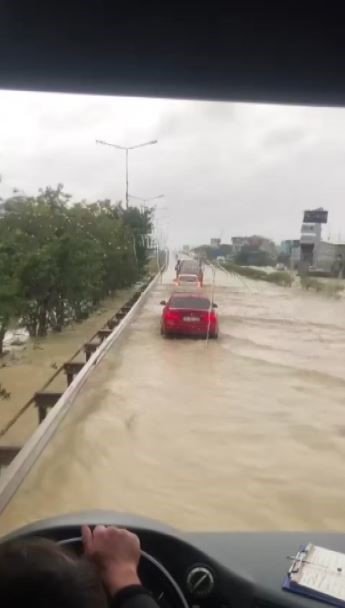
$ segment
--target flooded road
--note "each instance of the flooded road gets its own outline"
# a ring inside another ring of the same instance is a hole
[[[163,284],[157,284],[128,330],[95,370],[79,394],[71,411],[1,517],[0,528],[3,532],[36,519],[84,509],[100,508],[131,512],[155,518],[184,529],[243,530],[345,530],[344,508],[345,496],[344,472],[345,452],[345,324],[344,301],[304,292],[297,288],[282,288],[216,272],[215,299],[219,306],[220,336],[219,341],[165,340],[159,334],[160,301],[171,291],[172,270],[165,274]],[[206,290],[211,291],[212,274],[208,271],[205,276]]]
[[[64,362],[72,358],[78,349],[82,349],[74,360],[85,361],[85,357],[82,347],[128,299],[133,292],[133,289],[123,289],[113,296],[104,300],[97,311],[91,314],[89,318],[80,323],[72,323],[60,333],[51,333],[44,338],[26,339],[24,332],[16,332],[24,341],[20,347],[13,347],[6,356],[0,359],[0,382],[10,394],[10,398],[0,402],[0,445],[22,445],[38,426],[38,417],[36,407],[32,404],[5,435],[1,436],[3,430],[24,405],[53,375]],[[50,391],[63,392],[66,388],[66,375],[61,372],[50,385]]]

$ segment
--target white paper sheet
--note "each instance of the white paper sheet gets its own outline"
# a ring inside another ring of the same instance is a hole
[[[301,563],[298,573],[293,573],[290,579],[302,586],[337,599],[345,601],[345,554],[340,553],[309,544],[308,550],[304,558],[305,561]]]

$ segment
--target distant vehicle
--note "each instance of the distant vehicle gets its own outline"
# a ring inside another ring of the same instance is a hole
[[[174,293],[167,302],[163,300],[160,304],[164,306],[161,319],[161,334],[165,336],[179,335],[218,338],[219,326],[218,316],[215,310],[217,305],[211,302],[209,298],[204,296],[193,293]]]
[[[198,274],[198,273],[200,269],[200,264],[197,260],[187,259],[183,259],[185,260],[181,260],[180,267],[180,271],[181,273],[192,274]]]
[[[179,269],[178,273],[178,277],[181,274],[194,274],[198,275],[201,286],[203,283],[203,274],[202,265],[200,261],[188,259],[189,260],[181,260]]]
[[[182,273],[177,276],[176,283],[178,287],[182,286],[199,287],[201,286],[200,279],[200,277],[196,274],[182,274]]]
[[[217,256],[216,261],[217,259],[217,262],[221,263],[225,263],[226,261],[225,257],[223,256]]]
[[[279,271],[284,271],[286,270],[286,266],[282,263],[277,263],[276,266],[276,270]]]

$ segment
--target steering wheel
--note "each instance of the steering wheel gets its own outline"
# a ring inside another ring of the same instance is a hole
[[[161,608],[190,608],[179,585],[166,568],[154,557],[141,549],[141,558],[139,566],[139,575],[145,587],[151,591],[156,601]],[[83,553],[83,543],[81,535],[57,541],[58,545],[67,547],[79,555]]]

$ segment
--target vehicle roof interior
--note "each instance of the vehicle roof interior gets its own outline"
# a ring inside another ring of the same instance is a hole
[[[221,9],[213,4],[202,10],[199,3],[162,3],[153,8],[144,3],[135,7],[132,2],[119,4],[104,0],[75,0],[72,4],[62,0],[58,3],[30,2],[23,0],[2,0],[0,12],[0,87],[6,89],[36,90],[217,100],[232,100],[324,105],[345,105],[344,3],[305,2],[265,3],[242,1]]]

